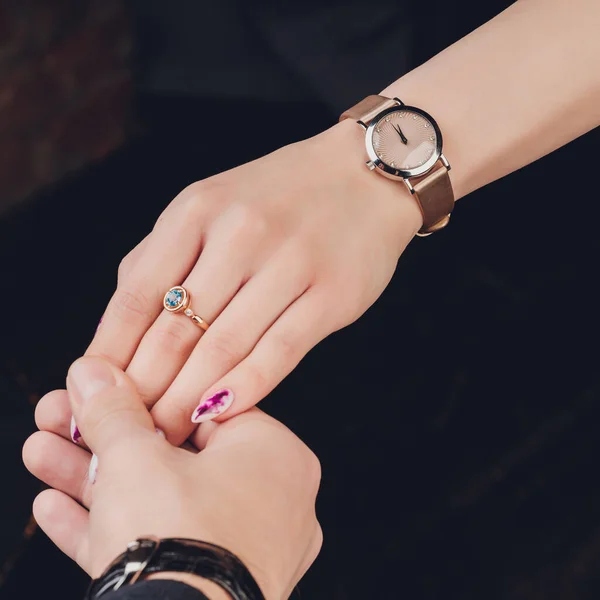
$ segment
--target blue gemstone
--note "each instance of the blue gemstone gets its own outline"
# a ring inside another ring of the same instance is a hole
[[[171,290],[166,294],[165,302],[170,308],[174,308],[182,304],[183,298],[183,293],[179,290]]]

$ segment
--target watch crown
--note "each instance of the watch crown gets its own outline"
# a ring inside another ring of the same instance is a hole
[[[375,162],[370,160],[366,162],[366,166],[367,166],[369,170],[374,170],[376,167]]]

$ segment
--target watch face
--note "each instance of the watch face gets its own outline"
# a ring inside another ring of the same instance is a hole
[[[431,117],[422,111],[411,107],[403,106],[385,112],[378,120],[369,127],[372,147],[375,157],[384,164],[379,166],[389,173],[405,177],[423,173],[433,166],[441,154],[441,132]]]

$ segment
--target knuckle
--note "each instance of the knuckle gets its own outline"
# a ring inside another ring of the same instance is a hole
[[[273,335],[272,343],[274,348],[274,356],[277,357],[277,361],[289,368],[290,363],[292,365],[299,361],[300,345],[297,334],[291,331],[282,331],[274,334]]]
[[[248,384],[248,388],[260,397],[267,394],[270,389],[271,389],[272,385],[263,367],[253,363],[246,364],[246,377]]]
[[[314,498],[317,494],[321,479],[321,465],[319,460],[315,453],[305,444],[299,438],[295,438],[295,444],[290,447],[290,451],[288,456],[287,467],[292,477],[299,482],[301,482],[302,488],[306,493],[306,497]]]
[[[193,324],[188,322],[188,319],[181,318],[177,315],[168,315],[170,318],[161,323],[156,325],[152,330],[151,334],[155,346],[162,348],[168,348],[169,353],[177,355],[187,355],[197,340],[192,329]]]
[[[132,252],[130,252],[120,261],[117,272],[118,277],[118,281],[125,279],[131,272],[133,268],[134,262],[134,257]]]
[[[81,424],[85,430],[86,436],[93,440],[100,436],[105,437],[115,437],[114,432],[118,431],[121,424],[130,421],[135,416],[138,411],[137,403],[133,404],[122,402],[123,398],[109,391],[104,393],[100,392],[90,398],[82,413]],[[111,445],[107,443],[107,448]]]
[[[214,176],[196,182],[190,185],[191,195],[196,199],[212,196],[211,197],[217,198],[221,197],[225,185],[219,176]]]
[[[237,363],[239,352],[237,349],[238,345],[238,340],[236,335],[226,330],[214,331],[211,335],[207,333],[204,350],[210,358],[217,363],[230,367]]]
[[[228,227],[233,233],[234,237],[241,236],[245,238],[249,237],[253,239],[263,237],[269,231],[269,220],[262,210],[258,209],[255,205],[248,204],[247,202],[235,202],[230,207],[228,211]]]
[[[177,205],[173,202],[164,209],[157,219],[153,227],[153,232],[161,228],[162,225],[164,225],[169,216],[174,210]]]
[[[304,458],[304,462],[307,481],[316,492],[318,488],[321,480],[322,470],[320,461],[314,452],[305,445]]]
[[[187,187],[181,194],[182,199],[179,204],[185,211],[186,216],[194,220],[204,219],[211,206],[221,204],[223,200],[227,196],[224,192],[224,184],[215,177],[196,182]]]
[[[312,242],[309,238],[299,235],[289,241],[287,250],[292,257],[297,261],[302,260],[302,264],[310,264],[315,251],[316,244]]]
[[[182,217],[184,221],[196,224],[205,220],[209,205],[204,196],[194,196],[182,207],[183,213]]]
[[[314,517],[315,526],[314,533],[312,541],[310,548],[309,556],[310,564],[317,558],[319,554],[323,544],[323,531],[315,513]]]
[[[151,408],[158,400],[158,394],[156,388],[151,384],[145,382],[139,383],[138,381],[137,386],[138,395],[140,399],[147,408]]]
[[[175,208],[177,208],[187,203],[190,199],[194,197],[197,181],[186,186],[177,194],[169,205],[165,209],[161,215],[161,218],[169,211]]]
[[[316,245],[311,243],[308,239],[298,237],[289,241],[283,250],[283,258],[285,263],[291,265],[297,278],[302,281],[307,285],[314,282],[323,259],[316,256]]]
[[[145,294],[138,289],[131,288],[127,289],[118,288],[110,303],[109,307],[114,316],[120,320],[127,323],[135,323],[150,318],[153,312],[151,308],[151,303]]]

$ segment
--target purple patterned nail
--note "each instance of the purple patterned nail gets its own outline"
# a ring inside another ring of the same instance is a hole
[[[234,399],[233,391],[225,389],[218,392],[201,402],[195,410],[191,419],[193,423],[201,423],[210,420],[226,411],[231,405]]]
[[[88,479],[90,484],[94,484],[96,480],[98,468],[98,460],[97,456],[93,453],[90,463],[88,473]]]
[[[71,417],[70,429],[70,433],[72,441],[78,445],[81,441],[82,437],[74,419],[74,417]]]

